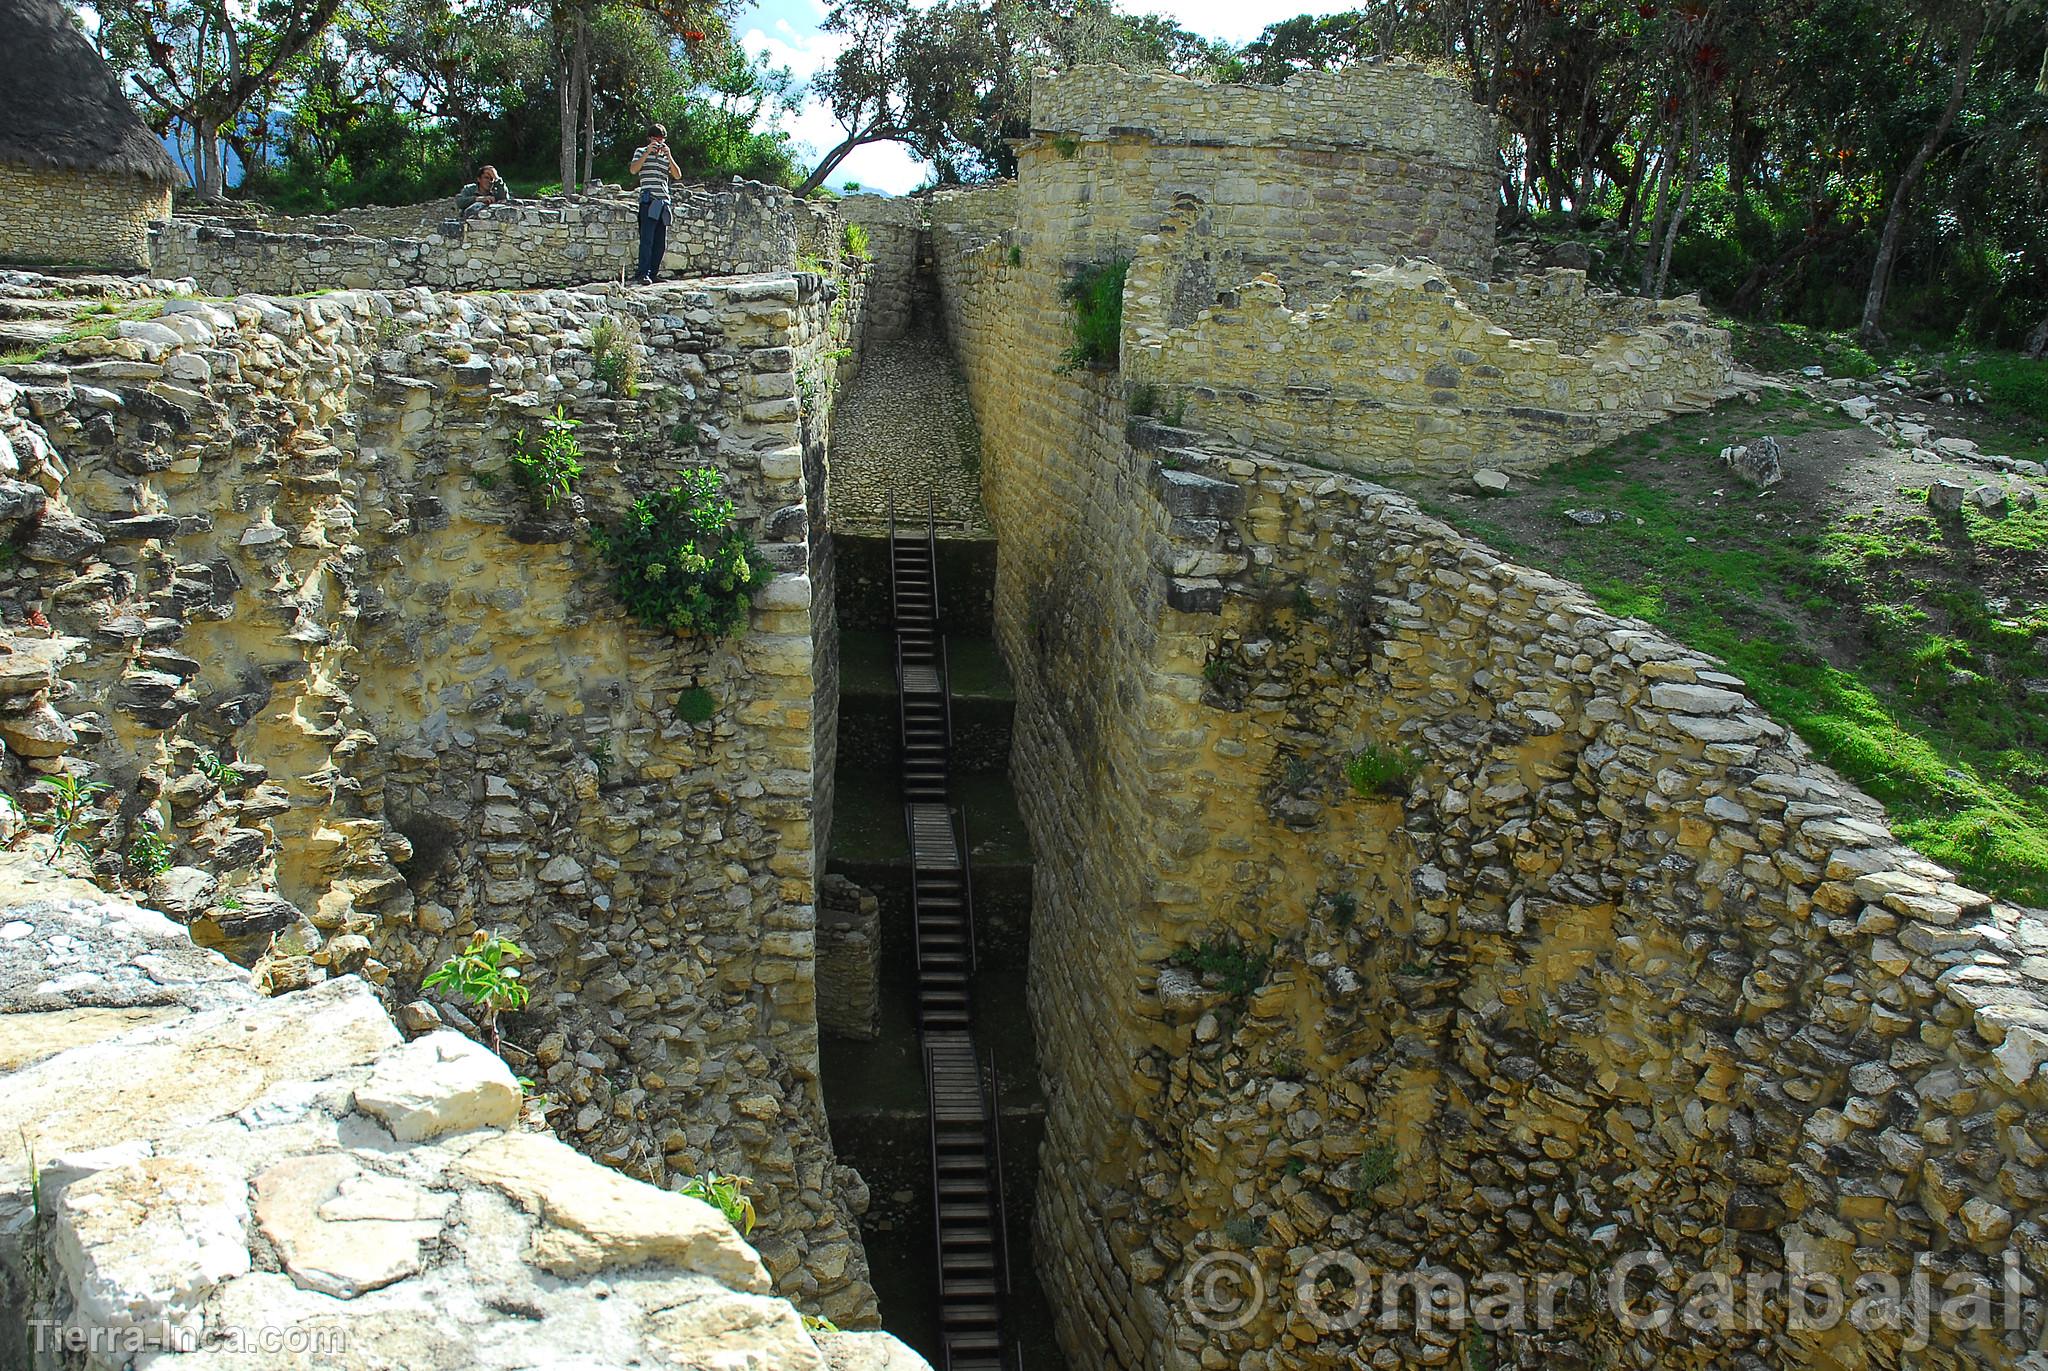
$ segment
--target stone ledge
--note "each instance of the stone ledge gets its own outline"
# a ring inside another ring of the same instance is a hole
[[[812,1336],[789,1303],[769,1297],[762,1261],[714,1208],[599,1167],[547,1134],[518,1131],[501,1110],[474,1110],[474,1071],[447,1068],[479,1055],[511,1086],[502,1062],[449,1033],[405,1045],[368,988],[353,977],[259,1001],[226,962],[176,942],[168,920],[76,889],[24,899],[19,879],[0,886],[0,921],[60,918],[95,982],[74,988],[81,1002],[128,999],[137,938],[147,940],[159,988],[216,1004],[175,1021],[117,1033],[0,1077],[0,1128],[33,1148],[34,1183],[16,1143],[0,1168],[0,1269],[9,1313],[0,1334],[20,1342],[28,1317],[111,1330],[169,1350],[150,1365],[208,1365],[236,1337],[341,1349],[335,1365],[402,1365],[413,1371],[476,1366],[484,1348],[518,1349],[519,1365],[736,1364],[786,1371],[929,1371],[921,1359],[886,1334]],[[378,1119],[434,1117],[433,1141],[406,1143]],[[303,1365],[291,1351],[235,1357],[257,1371]],[[6,985],[28,979],[13,971],[19,938],[0,948]],[[82,1365],[112,1371],[124,1355],[87,1357]]]

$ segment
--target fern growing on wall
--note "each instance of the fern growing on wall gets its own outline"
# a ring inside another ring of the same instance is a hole
[[[1073,343],[1062,356],[1062,372],[1088,367],[1115,368],[1119,361],[1122,305],[1125,281],[1130,264],[1130,258],[1120,256],[1105,262],[1079,267],[1062,287],[1061,298],[1071,306]]]

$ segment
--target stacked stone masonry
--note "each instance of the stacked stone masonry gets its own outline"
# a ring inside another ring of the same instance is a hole
[[[354,975],[265,1000],[235,966],[193,947],[184,929],[157,911],[124,903],[17,850],[0,857],[0,916],[13,952],[0,972],[0,1117],[9,1139],[0,1173],[0,1363],[37,1371],[155,1367],[404,1367],[411,1371],[517,1366],[744,1365],[779,1371],[925,1371],[923,1362],[887,1334],[814,1330],[788,1301],[772,1297],[764,1263],[718,1210],[603,1168],[538,1128],[507,1065],[467,1037],[439,1028],[406,1043],[370,986]]]
[[[1060,287],[1079,267],[1129,259],[1121,326],[1125,399],[1283,455],[1371,475],[1465,475],[1482,468],[1527,472],[1723,394],[1730,376],[1728,340],[1690,297],[1654,306],[1588,290],[1580,272],[1492,282],[1494,171],[1473,149],[1493,136],[1490,117],[1441,80],[1392,64],[1297,78],[1279,91],[1085,68],[1035,85],[1034,139],[1021,147],[1017,184],[933,197],[930,214],[948,320],[971,377],[997,362],[1003,341],[974,361],[963,350],[982,348],[964,321],[1027,315],[1001,327],[1065,334]],[[1306,163],[1283,118],[1289,98],[1319,112],[1310,123],[1338,140]],[[1409,124],[1389,123],[1381,111],[1414,108]]]
[[[1722,392],[1729,374],[1727,333],[1712,326],[1695,296],[1656,304],[1587,290],[1583,272],[1559,270],[1494,284],[1447,278],[1426,261],[1353,270],[1330,301],[1290,307],[1284,285],[1270,275],[1215,293],[1212,211],[1185,196],[1159,232],[1142,241],[1127,279],[1121,353],[1125,383],[1148,396],[1147,409],[1276,453],[1376,475],[1461,474],[1480,468],[1536,470],[1678,412],[1706,408]],[[1502,326],[1503,317],[1522,326],[1520,335]]]
[[[1030,993],[1049,1108],[1036,1251],[1072,1362],[1122,1368],[1476,1365],[1689,1367],[2040,1366],[2040,1282],[2048,1276],[2048,1008],[2043,925],[1966,889],[1891,839],[1878,806],[1823,769],[1716,664],[1443,527],[1395,493],[1322,468],[1355,464],[1354,450],[1291,442],[1305,466],[1209,431],[1194,399],[1179,430],[1130,412],[1131,377],[1060,368],[1069,328],[1056,288],[1086,234],[1048,210],[1088,198],[1034,186],[1035,162],[1009,190],[1016,217],[999,237],[971,203],[933,205],[945,317],[985,436],[983,491],[999,540],[996,628],[1018,695],[1012,774],[1037,855]],[[1898,1322],[1788,1331],[1781,1297],[1764,1299],[1761,1332],[1628,1327],[1597,1302],[1606,1278],[1629,1253],[1646,1253],[1667,1302],[1692,1278],[1809,1270],[1929,1280],[1935,1299],[2019,1289],[2025,1316],[1961,1331],[1934,1319],[1924,1351]],[[1307,1259],[1327,1251],[1385,1272],[1560,1274],[1553,1326],[1500,1333],[1404,1320],[1320,1330],[1293,1295]],[[1353,305],[1457,328],[1477,290],[1456,277],[1398,268],[1359,278]],[[1197,1317],[1216,1252],[1240,1255],[1264,1276],[1265,1304]],[[1579,279],[1508,287],[1507,317],[1549,328],[1575,311]],[[1416,772],[1392,794],[1356,795],[1344,767],[1369,746],[1411,756]],[[1188,366],[1251,367],[1292,335],[1259,335],[1270,348],[1193,352]],[[1135,267],[1125,315],[1172,317]],[[1286,303],[1271,289],[1233,307],[1278,323]],[[1477,330],[1475,346],[1554,356]],[[1314,319],[1336,337],[1357,320],[1334,308]],[[1622,329],[1655,321],[1600,301]],[[1325,353],[1303,370],[1342,376]]]
[[[1484,274],[1493,256],[1496,183],[1492,118],[1448,82],[1394,65],[1341,73],[1307,73],[1278,88],[1131,75],[1113,67],[1085,67],[1033,84],[1033,138],[1019,146],[1018,226],[1030,225],[1025,245],[1078,261],[1111,248],[1129,253],[1140,235],[1153,231],[1182,193],[1204,197],[1241,278],[1270,270],[1286,280],[1410,256],[1426,256],[1448,269]],[[1409,102],[1416,91],[1428,91],[1427,102]]]
[[[33,166],[0,160],[0,263],[23,265],[83,265],[116,270],[143,270],[149,267],[150,225],[170,216],[171,188],[128,175]]]
[[[0,464],[13,543],[0,736],[29,775],[86,763],[119,801],[91,844],[109,878],[145,826],[168,837],[173,866],[150,884],[161,908],[283,989],[351,971],[402,995],[477,930],[501,931],[528,949],[533,1004],[510,1028],[508,1053],[552,1100],[554,1125],[591,1156],[656,1184],[714,1168],[754,1178],[761,1254],[785,1295],[849,1326],[875,1317],[853,1218],[865,1189],[832,1159],[818,1087],[813,972],[813,883],[829,784],[836,665],[820,436],[836,370],[860,331],[859,290],[804,272],[623,292],[453,296],[418,290],[305,298],[155,299],[156,319],[130,318],[0,382]],[[624,617],[583,531],[695,465],[714,466],[776,567],[745,634],[716,645],[643,629]],[[537,511],[512,479],[509,454],[559,408],[578,424],[586,471],[567,505]],[[631,397],[597,377],[597,334],[638,364]],[[682,696],[701,689],[715,705],[708,721],[685,718]]]
[[[422,224],[419,236],[386,236],[394,225],[382,217],[358,224],[345,217],[305,222],[283,232],[242,227],[240,221],[182,217],[164,220],[150,229],[149,260],[158,276],[193,278],[206,293],[264,292],[286,294],[325,289],[388,289],[418,286],[463,290],[527,289],[617,280],[632,271],[638,252],[637,205],[624,195],[523,201],[484,209],[465,219],[446,218]],[[837,221],[826,227],[817,211],[780,188],[736,181],[726,189],[677,188],[663,271],[670,276],[709,276],[789,270],[800,251],[831,250]]]

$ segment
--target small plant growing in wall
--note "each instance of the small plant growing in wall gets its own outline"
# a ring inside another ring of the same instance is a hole
[[[701,686],[694,685],[685,688],[678,693],[675,703],[676,716],[684,722],[694,725],[700,725],[709,721],[716,713],[717,701],[710,691]]]
[[[638,358],[631,338],[614,318],[607,316],[596,322],[590,330],[593,374],[606,388],[609,394],[622,398],[631,398],[637,394]]]
[[[517,1012],[527,1004],[531,993],[515,963],[526,956],[517,945],[488,931],[478,930],[468,944],[423,980],[423,988],[443,990],[469,1003],[476,1011],[494,1052],[502,1048],[497,1026],[498,1016],[505,1011]]]
[[[1220,694],[1230,694],[1241,688],[1245,682],[1245,670],[1233,657],[1215,656],[1203,664],[1202,673],[1205,682]]]
[[[1353,1208],[1361,1208],[1372,1203],[1372,1193],[1394,1178],[1398,1164],[1398,1151],[1392,1144],[1381,1142],[1373,1145],[1360,1155],[1356,1164],[1352,1198]]]
[[[52,793],[52,802],[49,808],[37,817],[37,823],[55,840],[50,860],[55,861],[67,845],[86,846],[79,830],[97,817],[96,798],[110,788],[107,784],[96,781],[83,781],[69,773],[58,773],[47,778],[45,782]]]
[[[128,868],[139,877],[145,880],[167,871],[172,865],[171,849],[163,834],[153,825],[139,825],[126,855]]]
[[[678,1188],[679,1193],[698,1199],[715,1207],[742,1236],[750,1235],[757,1222],[755,1206],[744,1190],[752,1183],[747,1179],[736,1175],[707,1172],[686,1178]]]
[[[553,416],[543,421],[539,438],[522,433],[515,440],[510,462],[514,478],[527,493],[536,511],[545,511],[568,499],[582,473],[583,451],[574,433],[581,423],[567,416],[562,406],[558,405]]]
[[[864,225],[850,221],[844,225],[842,246],[846,257],[858,260],[867,260],[871,254],[870,234]]]
[[[240,784],[243,778],[235,766],[225,760],[216,752],[208,750],[200,753],[197,762],[201,774],[214,784],[224,789],[230,789]]]
[[[1240,939],[1226,935],[1218,935],[1178,950],[1168,958],[1171,964],[1196,971],[1207,981],[1212,981],[1234,999],[1244,1000],[1264,981],[1271,965],[1273,951],[1258,952],[1246,946]]]
[[[1124,286],[1131,259],[1120,256],[1106,262],[1079,267],[1061,288],[1061,297],[1072,309],[1072,344],[1062,355],[1062,372],[1088,368],[1114,369],[1119,363],[1121,320]]]
[[[1345,762],[1345,776],[1355,795],[1366,798],[1404,795],[1421,768],[1418,759],[1410,752],[1373,743],[1352,754]]]
[[[1079,139],[1069,135],[1061,134],[1053,136],[1052,145],[1056,153],[1064,160],[1071,160],[1078,156],[1082,145]]]
[[[722,638],[744,626],[752,600],[773,573],[747,532],[735,522],[733,502],[721,493],[721,475],[713,468],[685,470],[678,486],[638,499],[615,526],[592,530],[592,544],[611,569],[613,588],[627,610],[648,627]]]

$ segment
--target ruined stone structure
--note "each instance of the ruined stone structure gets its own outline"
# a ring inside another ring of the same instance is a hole
[[[502,1060],[446,1028],[406,1042],[369,987],[353,976],[265,1002],[230,963],[194,948],[177,924],[11,854],[0,858],[0,888],[14,950],[0,985],[0,1112],[11,1135],[35,1137],[37,1184],[12,1157],[0,1177],[0,1365],[45,1368],[128,1365],[150,1349],[187,1352],[149,1363],[439,1367],[745,1363],[783,1371],[918,1371],[924,1364],[887,1334],[808,1328],[792,1304],[772,1297],[762,1260],[712,1206],[632,1180],[521,1124],[521,1090]]]
[[[148,224],[169,216],[176,171],[166,151],[131,109],[116,77],[85,36],[62,0],[0,0],[0,150],[0,264],[68,264],[132,270],[148,267]]]
[[[1726,340],[1693,303],[1607,298],[1572,271],[1493,281],[1491,127],[1448,80],[1396,65],[1263,90],[1082,69],[1040,84],[1016,183],[913,203],[856,196],[831,217],[744,190],[680,238],[692,280],[631,292],[577,284],[611,244],[603,206],[526,206],[439,240],[337,234],[290,244],[173,223],[158,267],[244,290],[362,286],[310,299],[121,288],[130,318],[0,378],[0,505],[20,560],[1,572],[0,728],[11,790],[68,767],[110,780],[113,817],[89,839],[103,878],[153,814],[175,860],[146,893],[197,938],[253,963],[278,1002],[224,1001],[176,1032],[347,1020],[347,1061],[278,1068],[315,1095],[310,1141],[235,1163],[299,1195],[366,1186],[413,1225],[470,1214],[380,1298],[465,1290],[498,1248],[589,1254],[578,1280],[642,1249],[554,1234],[530,1168],[457,1159],[511,1150],[501,1074],[443,1035],[400,1048],[353,975],[434,1027],[403,995],[477,928],[527,944],[534,997],[507,1055],[549,1100],[533,1106],[580,1153],[657,1184],[712,1167],[754,1177],[761,1271],[724,1238],[653,1271],[619,1308],[641,1312],[681,1280],[719,1307],[773,1290],[848,1325],[874,1314],[853,1220],[866,1186],[832,1155],[818,1089],[820,1016],[857,1037],[891,1018],[874,965],[888,904],[841,889],[822,954],[816,913],[838,761],[839,601],[882,595],[873,567],[841,582],[826,482],[836,386],[936,312],[980,420],[979,502],[998,542],[990,618],[1015,695],[973,750],[1008,758],[1031,849],[1030,1002],[1046,1110],[1033,1259],[1075,1371],[1421,1366],[2042,1367],[2037,1283],[2048,1271],[2043,924],[1964,889],[1890,839],[1879,808],[1822,769],[1713,662],[1495,555],[1361,477],[1530,469],[1711,398],[1726,383]],[[716,467],[776,566],[747,633],[715,646],[627,621],[574,531],[700,463]],[[1622,1318],[1601,1296],[1618,1268],[1634,1309],[1685,1298],[1691,1278],[1782,1273],[1799,1264],[2001,1300],[1984,1327],[1788,1326],[1784,1295],[1759,1295],[1759,1330]],[[481,1141],[422,1143],[360,1179],[303,1158],[379,1125],[377,1073],[437,1042],[493,1105]],[[510,448],[560,405],[587,453],[575,501],[537,512],[508,481]],[[1065,280],[1127,256],[1119,369],[1072,367]],[[1550,1275],[1548,1317],[1505,1327],[1452,1321],[1447,1284]],[[1349,1272],[1430,1272],[1441,1318],[1344,1319]],[[58,1252],[83,1251],[84,1199],[163,1179],[126,1153],[65,1166]],[[778,1367],[857,1356],[751,1304],[760,1357]],[[212,1305],[308,1288],[273,1230],[274,1270],[206,1269]],[[690,1316],[617,1345],[667,1356],[696,1336]],[[233,1227],[232,1177],[208,1173],[203,1215]],[[252,1095],[194,1127],[269,1127]],[[527,242],[532,275],[507,278],[490,242]],[[872,261],[840,258],[842,221],[867,228]],[[578,1286],[549,1293],[551,1318],[588,1314]],[[490,295],[435,289],[523,282],[563,288]]]
[[[829,810],[836,653],[822,518],[823,409],[828,344],[858,325],[858,282],[835,298],[816,277],[783,275],[617,296],[570,292],[462,297],[418,291],[298,299],[164,300],[162,316],[70,345],[66,365],[17,368],[0,389],[20,556],[52,627],[12,635],[5,740],[17,757],[91,759],[124,799],[102,842],[116,854],[148,823],[171,835],[177,865],[154,885],[158,902],[206,941],[266,962],[273,989],[303,982],[319,966],[412,986],[477,928],[501,930],[532,951],[543,1024],[520,1067],[554,1097],[563,1134],[603,1161],[654,1181],[713,1168],[754,1176],[768,1268],[806,1307],[856,1326],[874,1314],[849,1210],[860,1192],[836,1173],[822,1127],[812,975],[813,860]],[[605,511],[708,461],[767,543],[778,574],[758,600],[752,632],[712,648],[632,626],[579,547],[572,512]],[[574,508],[537,516],[509,478],[508,449],[558,407],[580,422],[587,467]],[[591,378],[594,329],[640,370],[632,399]],[[711,718],[685,720],[678,698],[708,692]]]
[[[2032,1291],[2045,1265],[2040,1069],[2048,1020],[2033,959],[2048,935],[1893,844],[1874,805],[1822,770],[1707,659],[1596,609],[1577,589],[1512,566],[1386,491],[1318,468],[1455,472],[1513,461],[1525,418],[1567,451],[1610,430],[1417,393],[1412,374],[1442,363],[1521,398],[1649,367],[1714,381],[1715,331],[1620,301],[1583,310],[1573,274],[1488,288],[1425,268],[1367,268],[1324,307],[1295,308],[1269,277],[1209,302],[1147,254],[1198,263],[1206,208],[1183,195],[1154,223],[1098,190],[1110,149],[1053,147],[1067,109],[1057,82],[1042,91],[1019,182],[990,208],[971,195],[933,206],[945,306],[986,438],[983,488],[1000,543],[996,626],[1019,693],[1013,770],[1038,854],[1030,990],[1050,1108],[1036,1249],[1071,1361],[1089,1367],[1421,1365],[1880,1366],[1915,1344],[1908,1326],[1786,1333],[1782,1298],[1764,1300],[1761,1333],[1625,1326],[1597,1300],[1617,1258],[1643,1252],[1653,1294],[1676,1302],[1689,1276],[1812,1270],[1931,1277],[1935,1290]],[[1334,1322],[1295,1286],[1320,1253],[1378,1272],[1557,1274],[1560,1313],[1546,1328],[1342,1320],[1348,1272],[1320,1267]],[[1069,330],[1056,289],[1071,266],[1136,247],[1124,311],[1127,368],[1188,390],[1182,431],[1132,413],[1133,377],[1060,369]],[[2034,1323],[1933,1331],[1913,1366],[2016,1365],[2040,1330]],[[1397,456],[1348,424],[1280,421],[1333,400],[1424,417]],[[1375,747],[1414,760],[1393,794],[1355,794],[1345,762]],[[1548,328],[1573,315],[1571,347],[1501,336],[1470,305],[1499,293],[1506,324]],[[1126,112],[1085,73],[1097,124],[1172,126],[1171,111]],[[1160,81],[1161,99],[1227,103],[1237,95]],[[1202,394],[1200,376],[1240,378],[1275,390]],[[1280,390],[1292,364],[1318,395]]]
[[[622,195],[526,200],[482,209],[466,219],[452,217],[452,204],[413,207],[397,216],[381,211],[295,221],[165,217],[149,229],[149,263],[158,276],[193,279],[203,292],[220,294],[425,286],[459,290],[526,289],[616,279],[631,268],[637,253],[637,208]],[[779,188],[738,181],[725,190],[678,188],[663,273],[673,277],[743,274],[788,269],[801,253],[836,259],[839,247],[820,211]]]

